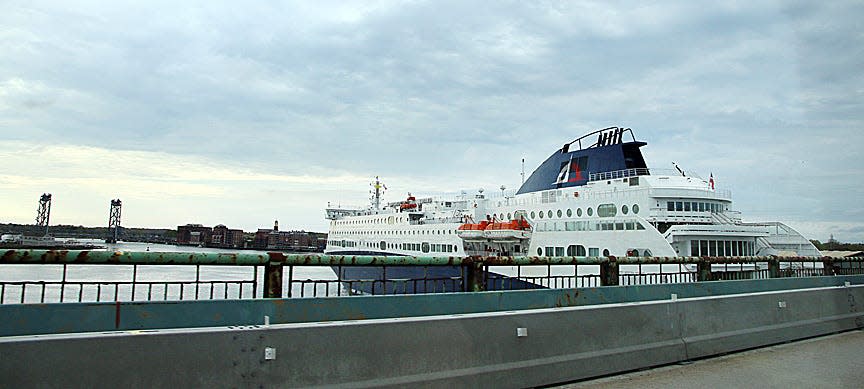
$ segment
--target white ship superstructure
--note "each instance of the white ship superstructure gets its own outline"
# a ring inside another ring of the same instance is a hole
[[[631,130],[612,127],[591,133],[565,145],[546,160],[514,194],[490,197],[481,190],[474,194],[442,198],[415,198],[410,195],[403,201],[380,204],[382,185],[376,180],[372,206],[360,209],[327,208],[330,227],[325,254],[365,255],[460,256],[472,255],[531,256],[728,256],[775,255],[818,256],[819,252],[809,241],[791,228],[781,223],[742,223],[740,214],[732,209],[732,193],[715,187],[713,176],[707,180],[680,170],[663,171],[647,168],[639,149],[646,143],[636,141]],[[597,135],[597,141],[583,148],[581,143]],[[622,141],[627,134],[633,139],[629,142]]]

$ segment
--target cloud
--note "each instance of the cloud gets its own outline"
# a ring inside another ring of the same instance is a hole
[[[0,17],[0,140],[22,142],[8,147],[35,148],[30,160],[42,171],[4,176],[20,188],[30,179],[48,185],[42,175],[74,168],[83,188],[103,196],[101,178],[109,176],[144,196],[163,184],[181,204],[187,198],[233,201],[273,192],[266,205],[292,193],[319,190],[322,195],[294,199],[290,206],[319,210],[323,194],[351,193],[362,204],[369,176],[382,175],[397,190],[439,192],[518,185],[521,158],[525,158],[527,174],[560,145],[594,129],[615,125],[631,126],[650,145],[644,149],[649,164],[666,168],[673,159],[687,169],[713,175],[735,191],[736,205],[749,216],[786,220],[856,222],[864,209],[846,199],[864,188],[855,145],[864,143],[861,127],[864,97],[864,37],[858,31],[861,2],[801,3],[776,2],[714,4],[661,2],[626,7],[606,2],[479,3],[458,1],[273,3],[242,7],[232,3],[208,2],[206,6],[160,2],[117,4],[34,2],[10,3]],[[323,219],[310,213],[304,224],[323,226]]]

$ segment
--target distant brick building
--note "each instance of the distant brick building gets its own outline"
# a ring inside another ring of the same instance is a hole
[[[200,224],[188,224],[184,226],[178,226],[177,243],[179,245],[205,245],[209,243],[212,232],[212,227],[205,227]]]
[[[238,229],[228,229],[225,225],[219,224],[213,228],[210,241],[206,244],[208,247],[227,248],[243,248],[244,242],[243,236],[244,232]]]
[[[279,231],[278,226],[278,221],[275,221],[273,229],[259,229],[255,234],[253,242],[253,247],[257,249],[266,250],[307,251],[323,251],[326,240],[326,234],[317,233],[302,231]]]

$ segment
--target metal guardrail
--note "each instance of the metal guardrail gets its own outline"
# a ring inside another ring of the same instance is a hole
[[[28,250],[7,250],[0,257],[0,265],[53,265],[61,268],[59,277],[51,279],[0,281],[0,303],[35,303],[77,301],[134,301],[346,296],[361,290],[377,294],[401,294],[544,288],[567,288],[696,282],[703,281],[864,274],[864,258],[802,257],[423,257],[397,256],[347,256],[274,253],[192,253]],[[81,280],[69,276],[72,269],[87,272],[92,265],[120,266],[128,270],[121,280]],[[353,278],[345,276],[343,269],[358,268],[380,268],[374,277]],[[152,279],[165,273],[165,266],[177,266],[181,269],[194,270],[194,279],[191,274]],[[417,277],[409,278],[399,277],[394,268],[416,270]],[[436,271],[442,267],[458,268],[458,276],[442,276]],[[233,277],[226,277],[220,269],[233,268]],[[202,270],[214,272],[217,276],[202,276]],[[155,271],[155,275],[142,275],[146,270]],[[0,273],[0,280],[9,278],[7,274]]]

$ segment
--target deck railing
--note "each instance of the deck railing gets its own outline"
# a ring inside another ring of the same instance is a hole
[[[864,274],[864,258],[806,257],[464,257],[350,256],[272,253],[258,254],[22,250],[7,250],[0,258],[0,304],[66,302],[240,299],[299,297],[346,296],[364,293],[381,294],[403,294],[546,288],[576,288],[624,285],[695,282],[722,280]],[[362,269],[364,276],[351,276],[345,271]],[[448,269],[450,275],[441,275],[442,268]],[[406,271],[417,275],[406,279]]]

